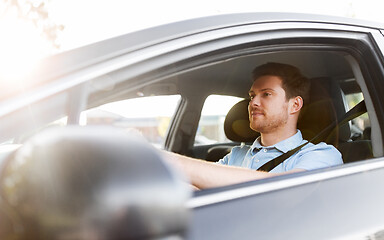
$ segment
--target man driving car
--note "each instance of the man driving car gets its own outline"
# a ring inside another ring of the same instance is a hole
[[[210,188],[279,175],[302,171],[317,169],[341,164],[343,163],[340,152],[334,146],[323,143],[316,144],[306,143],[297,127],[298,118],[301,110],[308,97],[309,87],[309,80],[295,67],[287,64],[275,63],[267,63],[255,68],[253,72],[253,83],[249,91],[249,103],[248,110],[251,129],[260,133],[260,135],[251,146],[243,145],[234,147],[229,154],[217,162],[217,164],[172,153],[166,152],[166,159],[186,174],[189,178],[192,184],[198,188]],[[269,172],[257,170],[265,164],[295,148],[299,149]]]

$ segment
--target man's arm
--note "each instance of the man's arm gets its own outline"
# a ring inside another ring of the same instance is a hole
[[[295,172],[304,171],[303,169],[296,169],[282,173],[272,173],[259,171],[238,167],[217,164],[210,162],[202,160],[196,159],[173,153],[163,151],[165,160],[178,169],[184,173],[189,179],[193,185],[200,189],[210,188],[223,186],[228,185],[259,179],[281,175]]]

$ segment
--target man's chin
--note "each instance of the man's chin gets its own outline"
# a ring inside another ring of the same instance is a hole
[[[253,131],[257,132],[261,132],[262,129],[260,127],[256,126],[254,126],[250,125],[250,127]]]

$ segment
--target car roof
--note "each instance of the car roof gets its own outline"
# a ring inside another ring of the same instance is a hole
[[[176,22],[158,26],[130,33],[93,44],[83,48],[85,50],[98,49],[99,51],[93,51],[96,59],[102,56],[108,57],[113,51],[116,55],[140,49],[144,47],[182,37],[202,32],[231,27],[238,26],[261,23],[284,22],[301,22],[324,23],[340,24],[344,25],[365,27],[377,29],[384,29],[384,23],[374,22],[350,18],[312,14],[294,13],[261,12],[259,13],[247,13],[227,14],[203,17]],[[100,52],[100,46],[109,46],[101,48],[106,50]],[[66,56],[65,52],[62,56]],[[74,52],[70,51],[71,55]]]
[[[202,32],[231,27],[238,26],[261,23],[284,22],[296,22],[329,23],[372,28],[379,29],[384,29],[384,23],[374,22],[350,18],[342,17],[297,13],[287,13],[261,12],[259,13],[247,13],[227,14],[204,17],[186,20],[158,26],[134,32],[99,42],[77,49],[72,50],[58,55],[58,57],[65,59],[69,55],[71,55],[71,61],[74,65],[77,62],[84,62],[85,59],[81,59],[82,54],[79,52],[86,52],[93,55],[93,60],[96,61],[102,59],[120,55],[152,45],[178,38]],[[73,57],[75,51],[79,53],[77,57]]]

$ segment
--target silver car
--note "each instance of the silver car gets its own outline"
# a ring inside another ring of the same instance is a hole
[[[0,164],[1,168],[0,239],[273,239],[382,239],[384,235],[384,191],[380,190],[380,185],[384,180],[384,35],[384,24],[373,23],[350,19],[313,15],[266,13],[250,13],[208,17],[169,24],[132,33],[59,54],[46,59],[37,70],[26,78],[22,87],[5,85],[0,88]],[[344,165],[193,192],[180,174],[162,160],[158,148],[210,161],[216,161],[225,155],[234,145],[247,144],[257,137],[250,131],[239,135],[232,127],[234,121],[247,122],[246,110],[234,110],[240,102],[246,102],[253,67],[268,62],[280,62],[295,65],[312,81],[311,100],[299,122],[299,127],[305,138],[332,144],[343,154]]]

